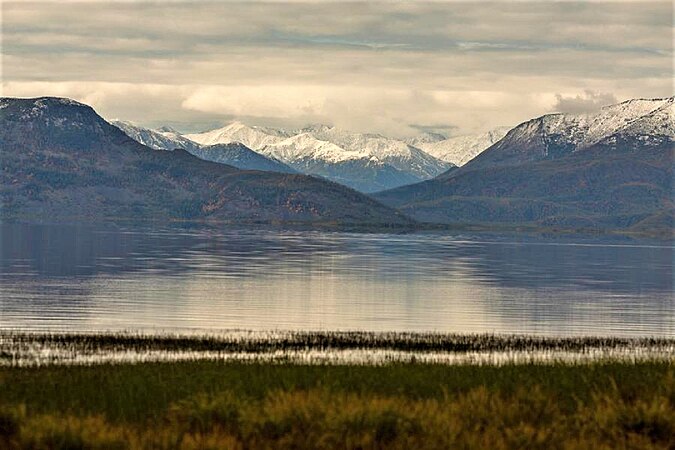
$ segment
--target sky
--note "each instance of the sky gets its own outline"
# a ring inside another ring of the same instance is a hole
[[[1,95],[22,97],[65,96],[90,104],[105,118],[129,120],[148,127],[169,125],[185,132],[204,131],[237,119],[249,124],[293,128],[319,122],[361,132],[375,132],[405,138],[428,130],[457,136],[512,125],[549,112],[587,113],[607,104],[638,97],[673,96],[673,7],[671,2],[551,2],[547,1],[471,2],[372,2],[86,1],[5,1],[1,1]]]

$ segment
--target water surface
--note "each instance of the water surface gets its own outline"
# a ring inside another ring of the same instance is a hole
[[[245,228],[37,225],[0,223],[0,328],[39,331],[75,331],[214,332],[231,329],[264,330],[346,330],[478,333],[522,333],[542,335],[675,336],[675,301],[673,297],[673,245],[669,242],[631,239],[622,237],[596,237],[431,233],[398,234],[350,233]]]

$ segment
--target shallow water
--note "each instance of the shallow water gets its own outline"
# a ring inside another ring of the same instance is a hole
[[[675,336],[675,301],[673,297],[673,245],[669,242],[610,237],[539,236],[456,233],[370,234],[233,228],[211,228],[0,224],[0,328],[39,331],[81,331],[210,332],[233,329],[262,330],[351,330],[474,333],[519,333],[542,335]]]

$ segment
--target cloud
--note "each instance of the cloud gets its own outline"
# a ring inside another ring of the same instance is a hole
[[[441,134],[447,136],[451,136],[456,132],[459,127],[455,125],[451,124],[444,124],[409,124],[408,126],[413,129],[417,130],[421,133],[432,133]]]
[[[617,99],[615,95],[611,93],[595,92],[591,90],[585,90],[583,94],[579,94],[574,96],[564,96],[561,94],[556,94],[556,102],[553,107],[553,111],[573,114],[593,112],[598,110],[604,106],[617,103]]]
[[[104,116],[126,118],[145,125],[169,123],[187,131],[238,117],[254,124],[293,127],[319,121],[356,129],[395,135],[415,134],[421,129],[440,129],[451,124],[462,134],[520,122],[550,111],[552,105],[570,111],[591,108],[607,99],[672,95],[672,5],[668,2],[631,3],[499,2],[219,2],[215,1],[127,2],[21,2],[9,0],[2,4],[2,88],[5,95],[67,95],[92,103]]]
[[[425,123],[439,130],[446,124],[470,131],[480,130],[502,124],[514,124],[535,115],[553,101],[553,95],[536,95],[520,92],[507,94],[488,90],[482,91],[419,90],[408,87],[378,87],[350,86],[338,83],[318,85],[237,85],[233,86],[174,84],[94,82],[3,82],[2,87],[3,95],[27,97],[49,94],[68,97],[90,104],[106,119],[122,118],[153,127],[169,124],[182,131],[199,131],[222,124],[236,118],[252,124],[296,128],[311,123],[325,123],[360,132],[376,132],[397,137],[416,135]]]

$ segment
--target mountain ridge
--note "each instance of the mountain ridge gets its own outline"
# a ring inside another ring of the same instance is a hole
[[[316,124],[290,131],[271,128],[249,126],[237,120],[223,127],[202,133],[184,135],[200,144],[239,142],[268,157],[276,159],[301,172],[326,178],[346,185],[364,192],[370,192],[411,183],[433,177],[450,168],[451,164],[439,160],[401,141],[370,133],[364,134],[345,132],[334,127],[321,124]]]
[[[528,161],[534,161],[546,159],[553,159],[586,149],[598,143],[604,138],[617,133],[623,128],[643,118],[660,109],[673,107],[673,97],[650,100],[629,100],[613,105],[606,106],[596,113],[574,114],[552,113],[528,120],[518,125],[511,130],[500,140],[474,158],[467,167],[474,168],[510,164],[518,164]],[[643,107],[626,110],[625,106],[639,104]]]
[[[156,150],[139,143],[103,119],[89,106],[67,99],[41,97],[29,99],[0,98],[0,197],[2,218],[29,217],[54,220],[74,217],[96,219],[122,217],[158,220],[204,220],[234,222],[286,222],[365,225],[370,226],[409,226],[413,223],[410,219],[364,195],[343,186],[305,175],[243,170],[227,165],[202,160],[183,150],[165,151]]]
[[[559,114],[540,116],[516,126],[503,138],[462,167],[447,172],[432,180],[377,193],[373,197],[422,221],[448,223],[514,223],[572,227],[631,228],[641,224],[672,230],[673,206],[672,200],[675,123],[672,98],[664,98],[626,110],[624,106],[635,106],[634,102],[611,105],[594,114],[572,115]]]
[[[181,148],[198,157],[210,161],[229,165],[246,170],[259,170],[286,173],[297,173],[293,169],[273,158],[269,158],[254,151],[240,143],[201,145],[185,137],[173,129],[155,130],[146,128],[127,121],[114,120],[109,123],[119,128],[135,140],[154,149],[171,151],[177,148]]]

